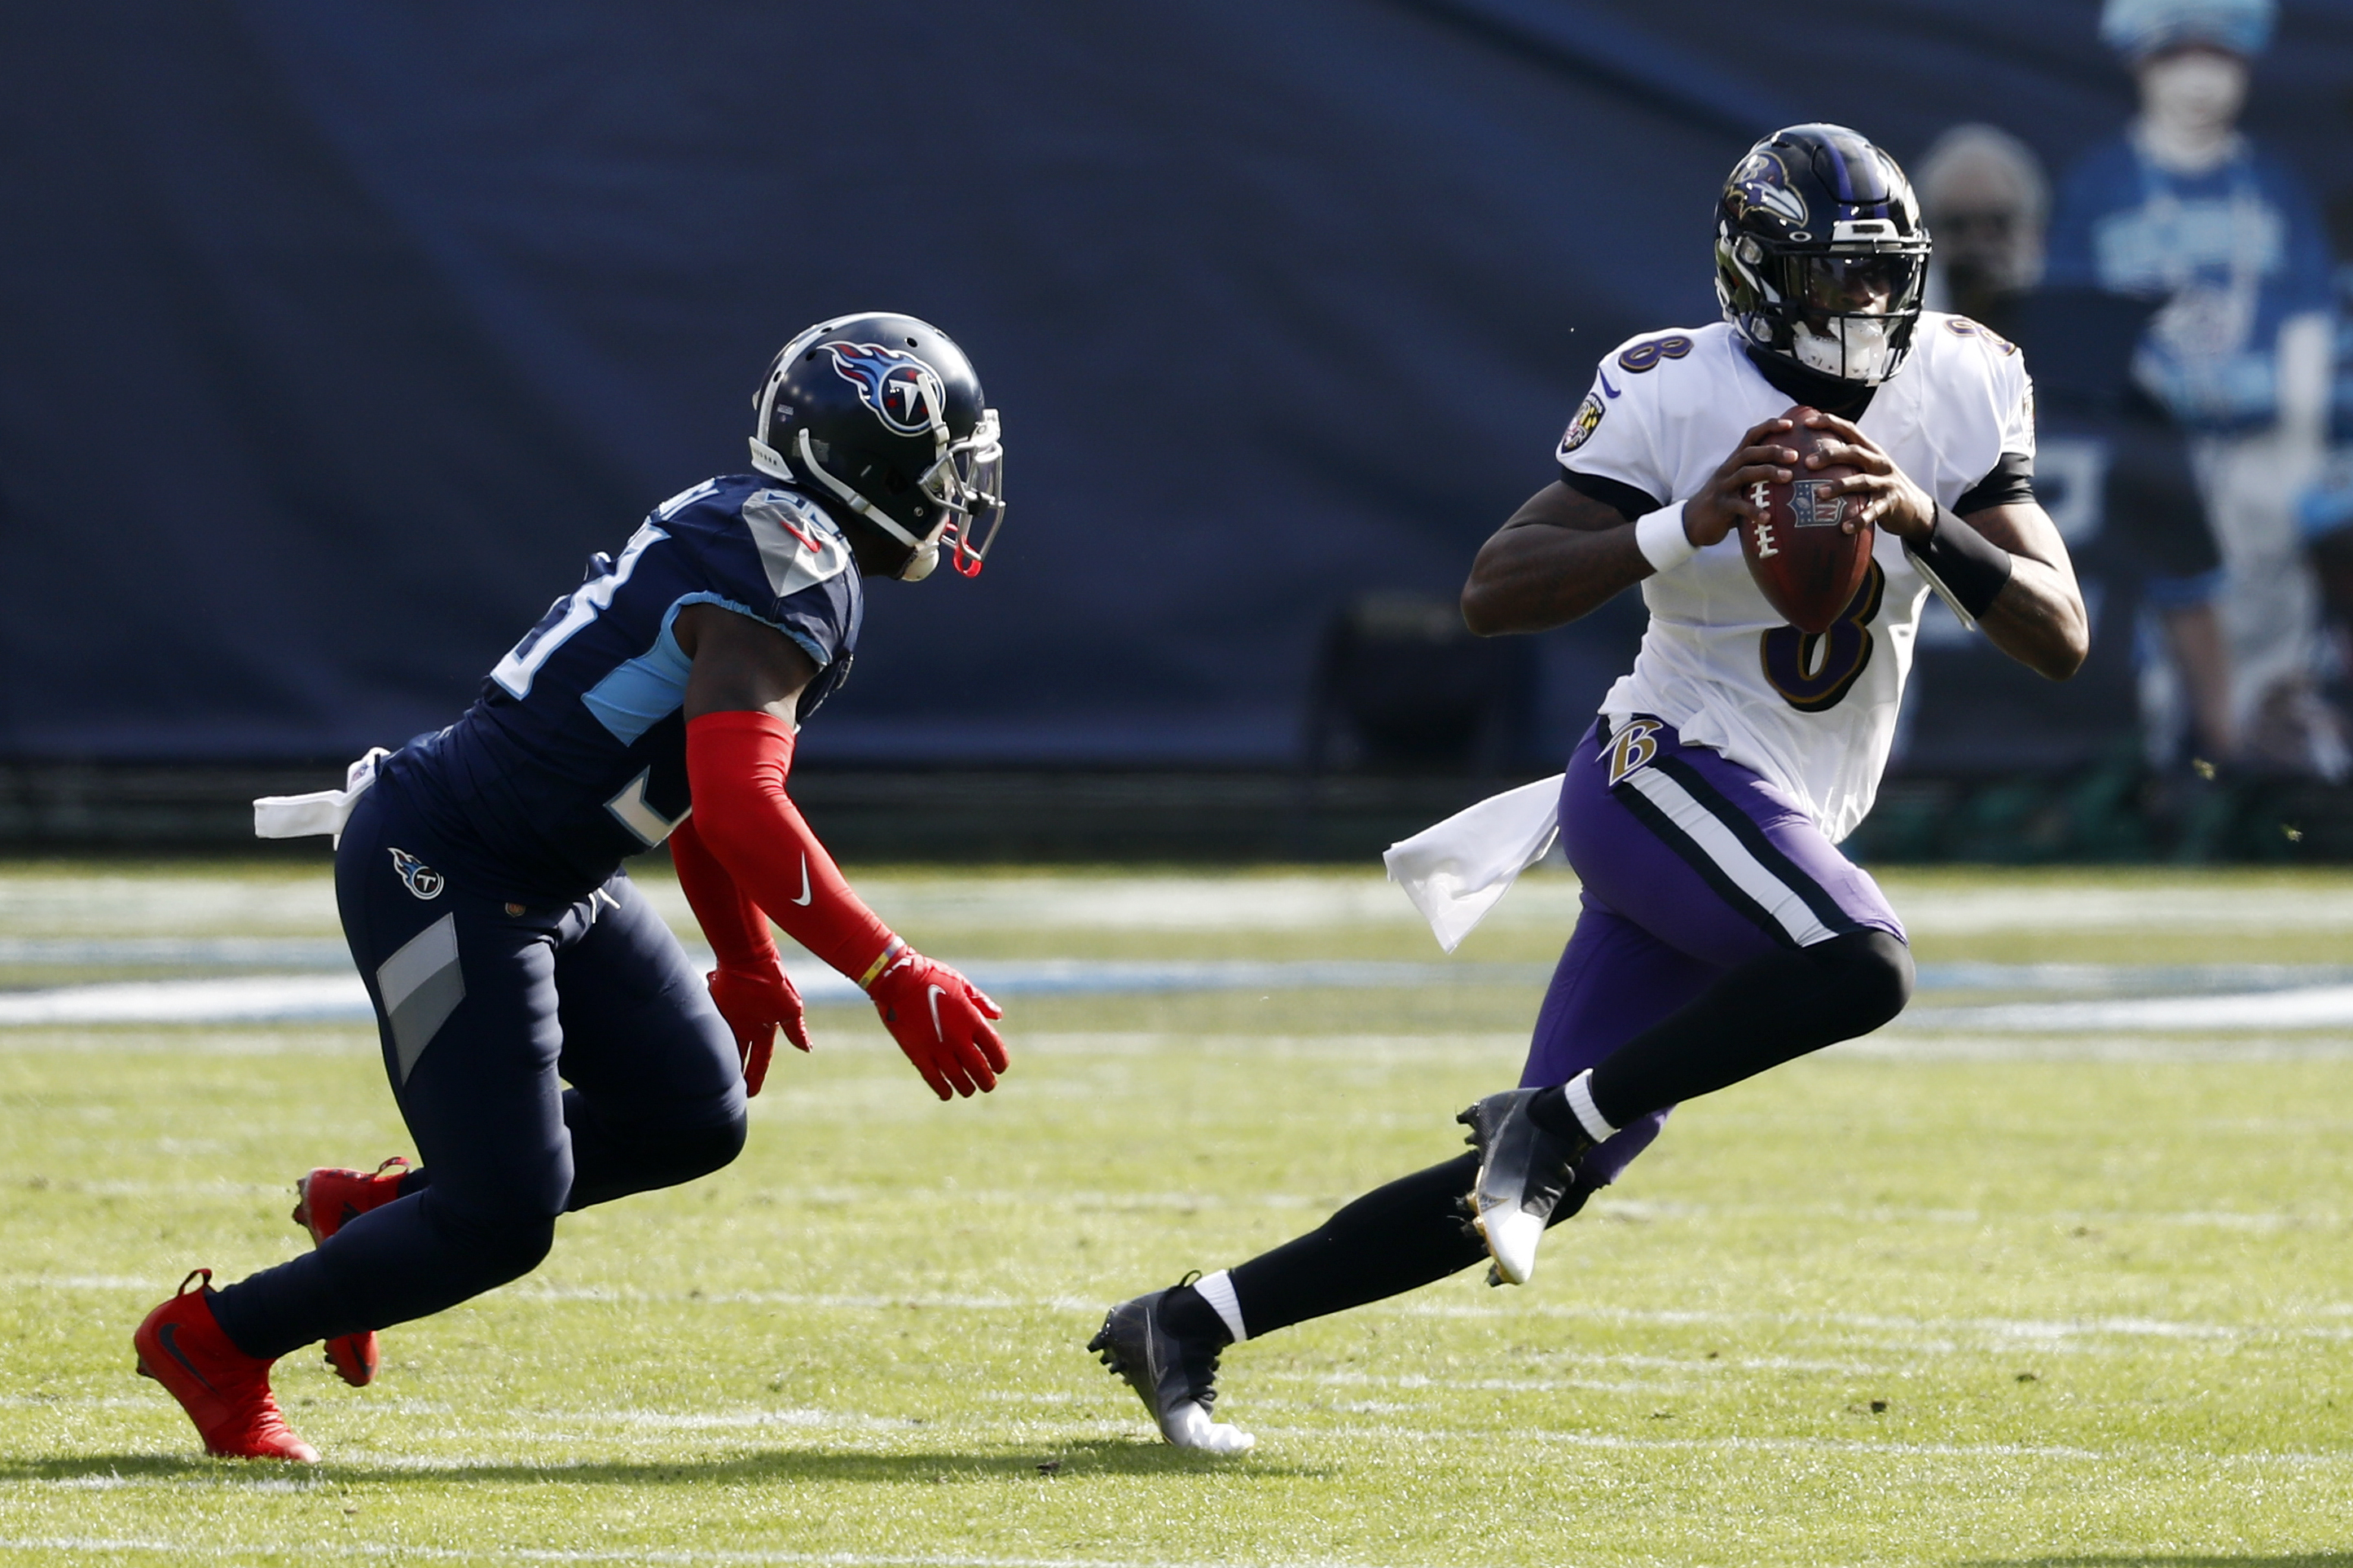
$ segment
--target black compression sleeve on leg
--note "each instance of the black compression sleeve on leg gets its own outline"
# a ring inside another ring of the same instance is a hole
[[[1488,1259],[1484,1243],[1470,1226],[1461,1205],[1476,1180],[1477,1156],[1467,1153],[1375,1189],[1338,1210],[1319,1228],[1232,1268],[1229,1275],[1249,1335],[1255,1338],[1291,1324],[1404,1293]],[[1556,1225],[1577,1213],[1588,1193],[1583,1185],[1571,1185],[1548,1222]]]
[[[1904,942],[1881,930],[1848,932],[1811,946],[1770,953],[1726,973],[1699,998],[1630,1041],[1594,1068],[1589,1085],[1595,1106],[1610,1123],[1622,1128],[1643,1115],[1720,1089],[1825,1046],[1868,1033],[1895,1016],[1910,998],[1914,977],[1913,961]]]
[[[1250,1336],[1408,1291],[1485,1259],[1484,1243],[1469,1229],[1460,1205],[1476,1181],[1476,1155],[1468,1153],[1377,1188],[1343,1207],[1317,1229],[1232,1268],[1229,1275]]]

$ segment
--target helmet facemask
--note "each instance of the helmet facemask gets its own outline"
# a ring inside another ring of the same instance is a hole
[[[953,563],[960,575],[977,576],[1002,521],[1005,509],[1003,477],[1004,457],[997,410],[985,408],[971,435],[955,441],[918,483],[918,489],[949,513],[943,524],[945,541],[953,546]]]
[[[1809,370],[1845,382],[1874,385],[1885,380],[1898,363],[1918,307],[1924,268],[1916,258],[1880,254],[1783,257],[1781,270],[1798,307],[1789,322],[1793,356]]]
[[[797,467],[857,514],[913,552],[898,578],[918,582],[934,571],[944,543],[953,547],[952,562],[960,574],[976,577],[1003,518],[1003,451],[997,411],[985,408],[970,436],[947,440],[945,426],[937,426],[944,450],[923,473],[911,477],[878,459],[844,474],[843,451],[815,440],[805,428],[797,435]]]

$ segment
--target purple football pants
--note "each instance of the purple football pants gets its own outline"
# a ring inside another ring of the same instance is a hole
[[[1727,970],[1778,949],[1807,946],[1854,930],[1877,929],[1904,940],[1903,926],[1873,879],[1843,856],[1788,796],[1712,749],[1682,745],[1671,725],[1638,715],[1615,725],[1604,717],[1586,734],[1568,763],[1558,810],[1563,848],[1582,883],[1581,911],[1538,1015],[1521,1086],[1546,1087],[1565,1082],[1686,1005]],[[1607,1184],[1656,1138],[1668,1112],[1662,1110],[1629,1125],[1585,1156],[1579,1173],[1589,1184]]]

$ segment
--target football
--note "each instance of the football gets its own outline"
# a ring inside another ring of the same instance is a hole
[[[1787,483],[1759,483],[1751,492],[1767,509],[1763,519],[1743,519],[1740,530],[1743,552],[1751,575],[1773,608],[1801,632],[1827,633],[1865,579],[1875,531],[1867,521],[1850,532],[1841,525],[1859,504],[1860,497],[1822,494],[1830,482],[1855,473],[1852,466],[1833,465],[1809,470],[1802,460],[1831,437],[1801,423],[1813,410],[1800,405],[1780,416],[1799,423],[1778,439],[1799,454],[1794,479]]]

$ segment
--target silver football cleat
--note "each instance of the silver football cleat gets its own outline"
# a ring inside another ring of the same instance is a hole
[[[1456,1120],[1472,1130],[1466,1141],[1479,1154],[1479,1168],[1471,1201],[1472,1223],[1485,1241],[1497,1274],[1504,1282],[1524,1285],[1533,1274],[1537,1247],[1556,1207],[1572,1186],[1574,1162],[1592,1146],[1590,1139],[1566,1140],[1535,1124],[1526,1110],[1540,1090],[1523,1089],[1485,1097],[1460,1113]]]

